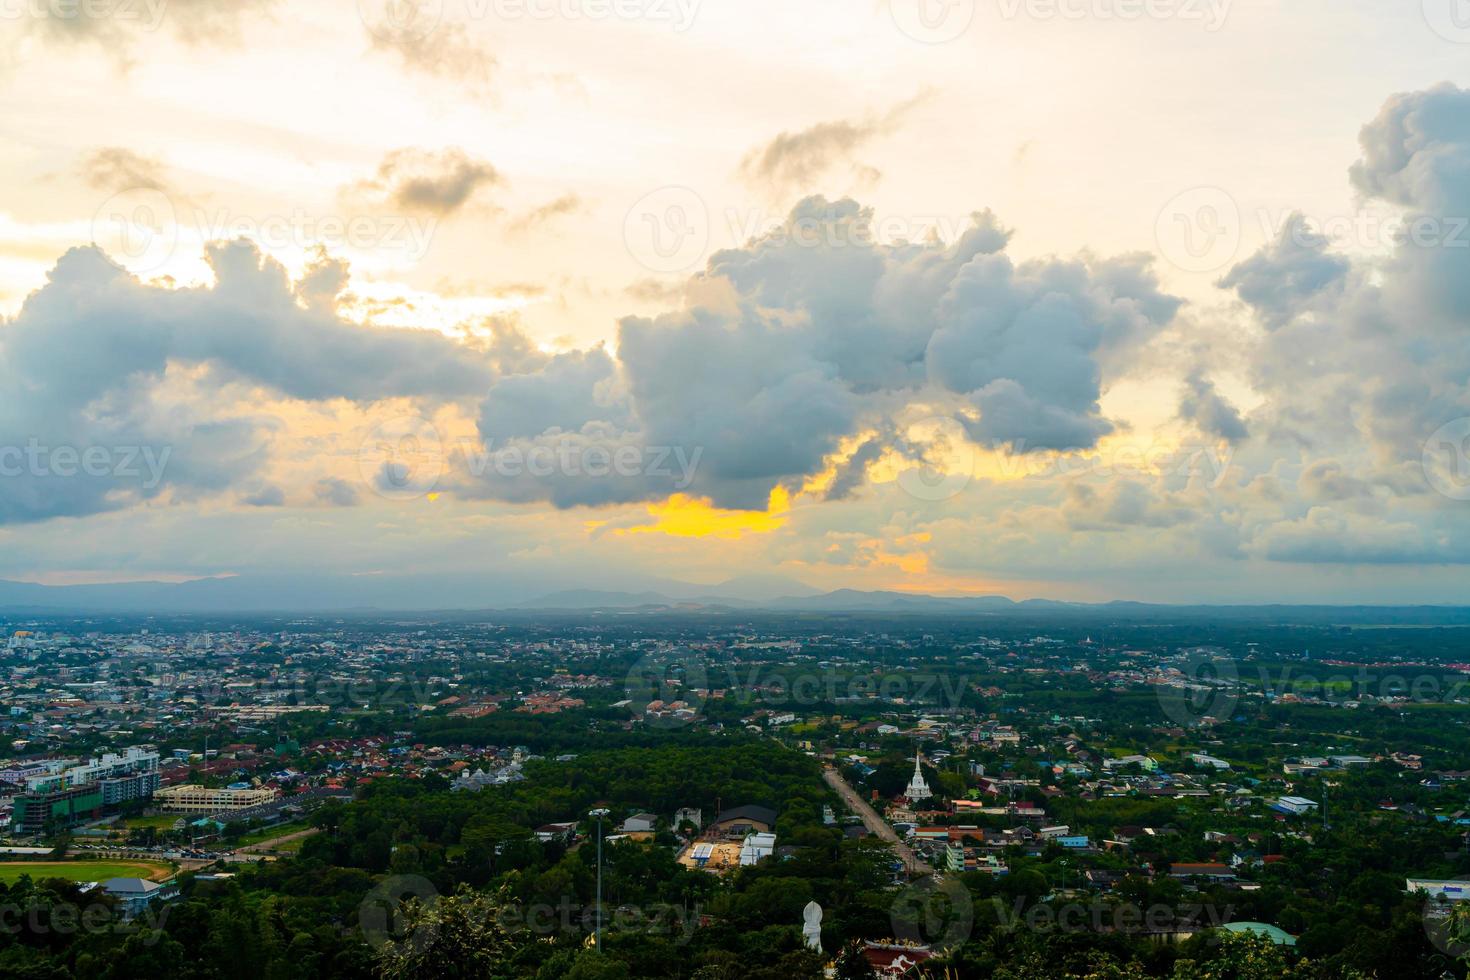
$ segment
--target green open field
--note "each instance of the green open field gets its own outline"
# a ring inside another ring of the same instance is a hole
[[[0,862],[0,881],[8,884],[17,880],[23,875],[29,875],[34,881],[46,878],[61,878],[74,881],[98,881],[118,877],[135,877],[159,880],[169,877],[175,871],[169,863],[135,860],[79,860],[75,861],[36,861]]]
[[[170,829],[180,818],[179,814],[160,814],[156,815],[129,817],[120,822],[128,829],[138,829],[152,827],[161,830]]]
[[[294,821],[252,831],[244,835],[235,842],[234,846],[245,846],[257,844],[310,829],[310,824],[305,821]]]

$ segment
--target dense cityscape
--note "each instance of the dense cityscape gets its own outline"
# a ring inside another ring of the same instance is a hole
[[[391,621],[319,618],[217,622],[176,618],[12,619],[1,665],[0,815],[5,823],[0,961],[7,975],[363,976],[456,975],[454,962],[481,956],[483,976],[1267,976],[1464,975],[1459,903],[1470,896],[1470,665],[1458,660],[1458,625],[1271,623],[1182,614],[1173,622],[1090,615],[938,618],[611,611]]]

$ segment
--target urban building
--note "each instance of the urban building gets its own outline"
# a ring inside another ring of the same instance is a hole
[[[102,889],[119,901],[124,918],[132,918],[145,909],[152,901],[168,901],[178,897],[179,891],[176,883],[172,882],[159,883],[139,878],[114,878],[101,882]]]
[[[159,789],[152,798],[164,810],[170,812],[201,813],[214,813],[231,810],[244,809],[269,803],[276,799],[277,791],[270,789],[258,789],[210,788],[192,785],[182,785]]]
[[[85,819],[99,815],[104,808],[152,796],[160,784],[158,753],[132,746],[122,753],[108,753],[79,765],[68,765],[69,760],[49,760],[11,768],[10,773],[31,773],[23,777],[26,790],[13,802],[12,832],[30,835],[72,826]]]
[[[37,835],[49,830],[67,828],[93,817],[100,816],[104,804],[102,790],[98,785],[81,785],[47,792],[22,794],[14,800],[12,815],[12,833],[25,836]]]
[[[756,864],[761,860],[772,855],[776,845],[776,835],[772,833],[758,833],[749,834],[744,840],[739,853],[739,864],[743,866]]]

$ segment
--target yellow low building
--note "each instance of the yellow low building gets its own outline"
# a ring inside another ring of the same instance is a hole
[[[272,789],[241,789],[211,788],[189,785],[180,785],[158,789],[153,796],[153,802],[162,809],[169,812],[200,813],[214,813],[223,811],[244,809],[269,803],[277,799],[277,792]]]

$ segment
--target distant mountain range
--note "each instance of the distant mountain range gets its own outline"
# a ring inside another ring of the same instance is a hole
[[[1082,617],[1121,620],[1213,619],[1227,621],[1426,625],[1470,625],[1470,606],[1278,605],[1162,605],[1128,602],[1089,604],[1039,599],[1016,601],[1003,596],[948,597],[887,591],[819,591],[794,580],[768,576],[739,577],[710,587],[665,580],[627,591],[556,587],[556,583],[522,577],[446,574],[442,575],[327,575],[237,576],[172,583],[145,582],[95,585],[50,586],[0,580],[0,611],[8,615],[154,614],[159,615],[303,614],[316,613],[350,614],[499,612],[512,615],[616,613],[622,615],[734,615],[756,612],[799,615],[918,615],[952,617]]]
[[[393,575],[321,575],[243,575],[193,580],[179,583],[148,582],[84,585],[46,585],[0,580],[0,610],[78,613],[179,613],[488,610],[555,606],[570,609],[682,603],[747,605],[781,597],[815,596],[818,591],[794,580],[771,576],[743,576],[710,587],[662,579],[647,581],[647,591],[637,593],[559,590],[555,579],[521,576],[465,574]],[[701,598],[716,593],[719,599]]]
[[[804,612],[810,611],[833,612],[865,611],[888,612],[950,612],[973,613],[1006,611],[1037,602],[1018,603],[1002,596],[962,597],[956,598],[883,591],[865,592],[845,589],[832,592],[750,599],[721,593],[678,598],[655,592],[630,593],[588,590],[568,590],[552,593],[521,604],[521,608],[551,610],[619,609],[665,607],[689,609],[699,607]]]
[[[1172,605],[1119,601],[1091,604],[1042,599],[1015,600],[1002,596],[949,597],[887,591],[841,590],[800,597],[788,596],[761,601],[744,601],[714,595],[678,600],[652,592],[634,593],[577,590],[553,593],[522,604],[522,609],[552,612],[607,610],[629,612],[763,611],[799,614],[876,614],[954,617],[1079,616],[1120,620],[1169,620],[1178,618],[1317,623],[1408,625],[1470,625],[1470,606],[1293,605]]]

